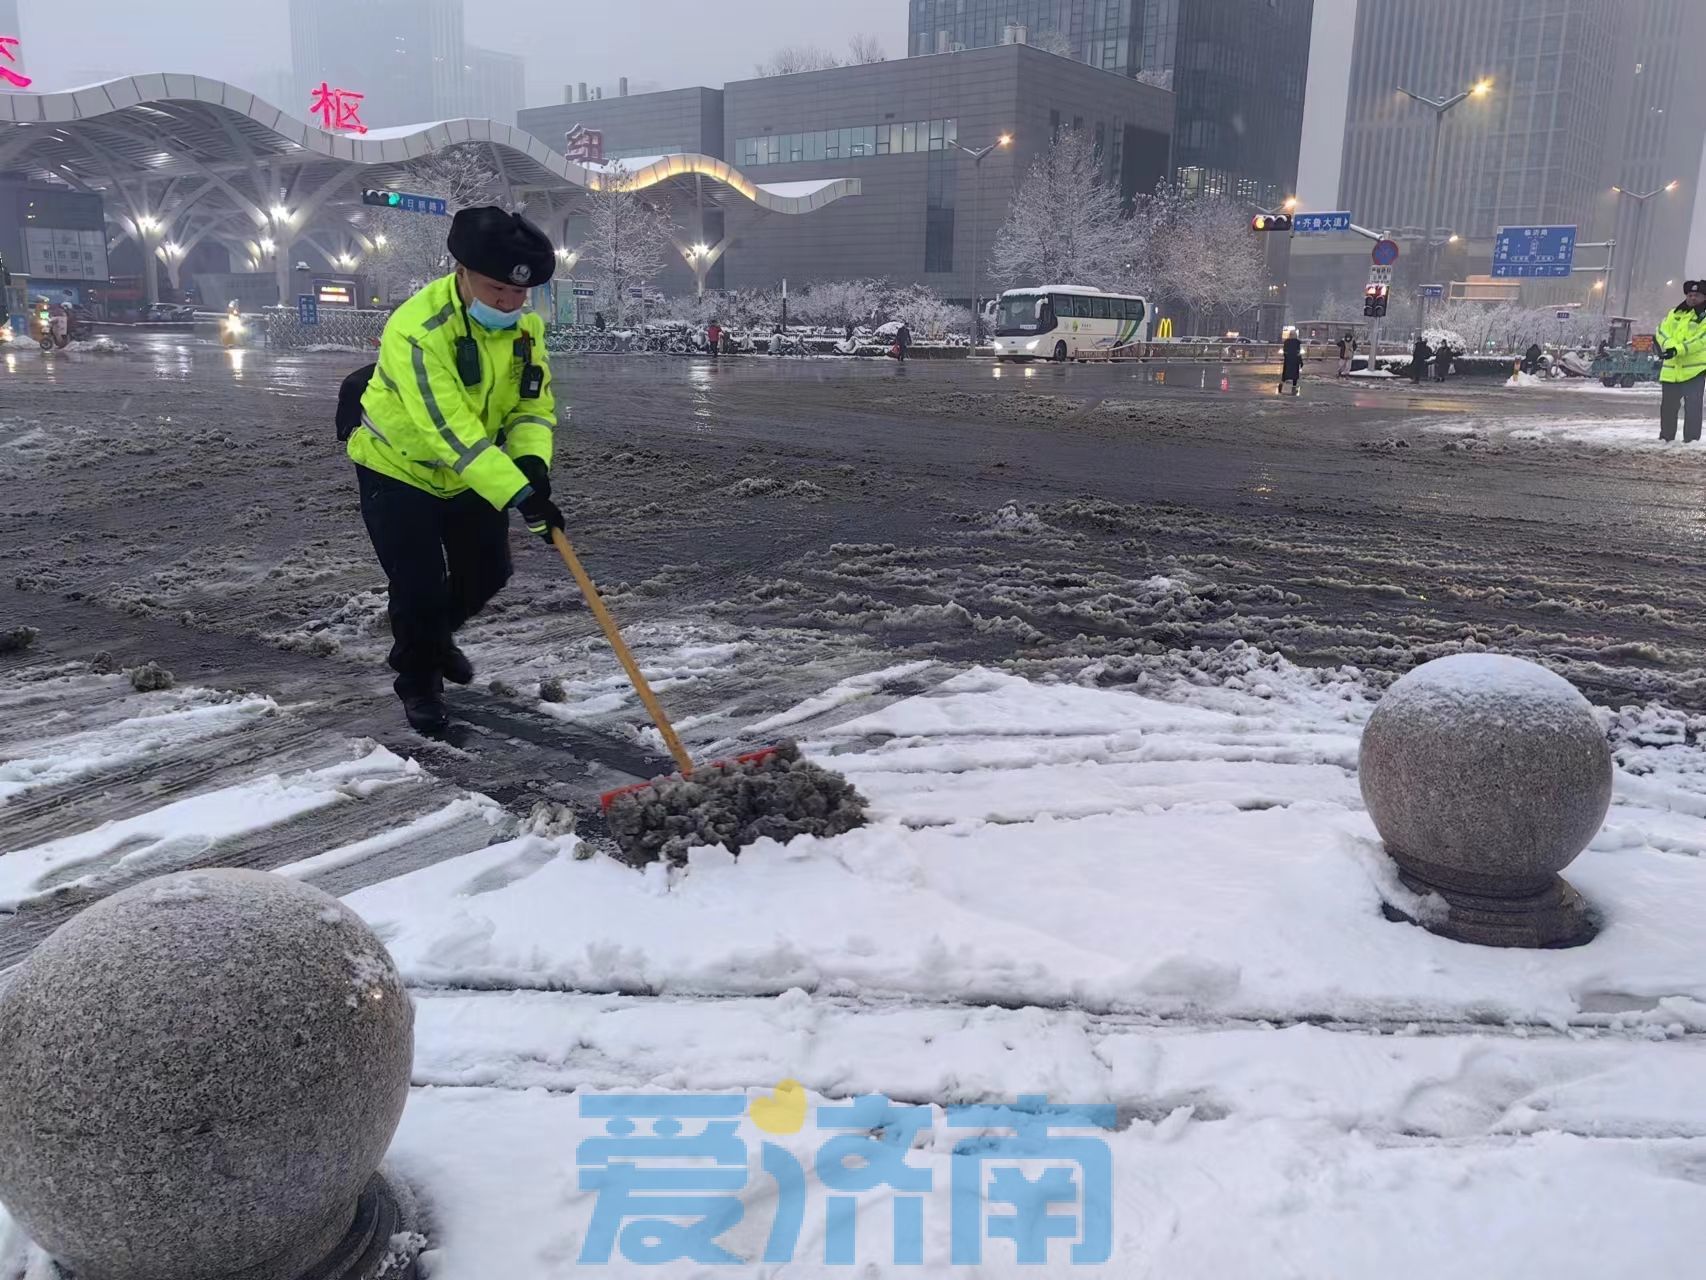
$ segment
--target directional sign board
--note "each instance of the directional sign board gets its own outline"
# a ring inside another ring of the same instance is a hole
[[[442,216],[447,216],[447,204],[446,199],[380,189],[363,190],[363,204],[408,212]]]
[[[301,327],[312,327],[318,325],[318,301],[313,295],[304,294],[297,297],[298,319]]]
[[[1425,284],[1417,287],[1419,296],[1429,299],[1439,299],[1444,297],[1445,288],[1444,284]]]
[[[1567,321],[1572,318],[1573,312],[1569,310],[1560,309],[1555,312],[1555,318],[1559,321]]]
[[[1350,231],[1352,214],[1348,211],[1297,213],[1293,219],[1293,231],[1297,234],[1319,234]]]
[[[1568,277],[1572,272],[1577,226],[1501,227],[1496,232],[1492,249],[1491,274],[1495,277]]]
[[[1389,239],[1381,239],[1376,244],[1371,253],[1372,260],[1376,266],[1389,267],[1398,260],[1400,253],[1399,244]]]

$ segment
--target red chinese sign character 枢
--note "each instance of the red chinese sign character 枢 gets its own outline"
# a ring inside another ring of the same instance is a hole
[[[32,78],[23,75],[11,67],[0,64],[0,80],[17,88],[27,88],[32,82]],[[16,36],[0,36],[0,58],[9,63],[15,63],[17,59],[13,50],[20,42]]]
[[[359,106],[365,95],[354,91],[330,87],[327,81],[311,92],[310,115],[320,116],[321,127],[327,131],[347,131],[365,134],[368,130],[359,118]]]

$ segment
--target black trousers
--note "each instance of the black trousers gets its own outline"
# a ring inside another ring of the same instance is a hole
[[[508,541],[508,515],[472,491],[444,499],[358,465],[357,470],[362,515],[379,560],[388,577],[389,611],[393,640],[388,662],[398,673],[397,690],[402,696],[435,688],[440,666],[453,642],[452,635],[505,585],[513,572]]]
[[[1700,441],[1702,433],[1703,396],[1706,391],[1706,374],[1701,374],[1686,382],[1665,382],[1661,384],[1661,439],[1668,441],[1675,440],[1679,408],[1684,412],[1684,442]]]

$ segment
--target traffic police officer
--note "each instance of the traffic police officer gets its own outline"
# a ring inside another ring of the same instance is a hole
[[[1699,441],[1702,433],[1703,394],[1706,390],[1706,280],[1687,280],[1684,284],[1684,300],[1663,318],[1656,331],[1655,343],[1665,359],[1661,372],[1661,439],[1668,441],[1675,440],[1679,407],[1685,410],[1684,442]]]
[[[523,310],[528,290],[550,280],[556,259],[549,238],[521,215],[486,206],[461,210],[453,219],[447,243],[456,270],[424,287],[394,313],[383,331],[377,364],[360,399],[360,425],[349,438],[348,454],[357,467],[362,515],[388,582],[395,687],[411,726],[424,733],[440,732],[449,723],[442,681],[467,685],[475,673],[452,637],[509,580],[508,510],[519,509],[530,531],[548,540],[564,519],[550,499],[555,407],[541,319]]]

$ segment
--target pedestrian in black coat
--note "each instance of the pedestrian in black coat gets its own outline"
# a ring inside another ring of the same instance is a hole
[[[1432,352],[1425,341],[1418,336],[1413,347],[1411,371],[1412,382],[1418,385],[1424,377],[1432,356]]]
[[[1283,395],[1286,382],[1291,382],[1294,396],[1299,395],[1299,384],[1303,361],[1301,341],[1295,332],[1287,337],[1282,345],[1282,372],[1277,393]]]

